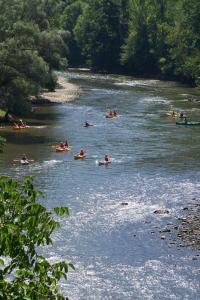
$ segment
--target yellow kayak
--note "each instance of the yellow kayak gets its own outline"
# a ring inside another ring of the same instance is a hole
[[[179,115],[179,113],[175,112],[174,114],[171,112],[167,112],[166,115],[172,117],[178,117]]]
[[[171,112],[167,112],[166,115],[171,117],[175,118],[179,117],[180,118],[183,118],[187,116],[186,114],[182,114],[184,115],[181,117],[180,114],[181,113],[175,112],[174,114]]]
[[[68,147],[57,147],[55,148],[56,152],[65,152],[70,150],[70,148]]]
[[[84,154],[85,155],[76,154],[75,156],[74,154],[74,159],[77,160],[83,159],[87,156]]]

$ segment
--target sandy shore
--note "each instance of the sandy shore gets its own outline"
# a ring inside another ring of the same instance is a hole
[[[54,92],[45,92],[40,95],[38,99],[34,99],[33,102],[34,103],[44,104],[51,103],[62,103],[69,102],[74,100],[79,96],[80,92],[80,88],[76,85],[68,82],[68,80],[63,76],[59,75],[58,77],[57,86]]]

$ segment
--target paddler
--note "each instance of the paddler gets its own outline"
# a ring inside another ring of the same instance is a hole
[[[19,122],[19,126],[22,127],[26,127],[26,123],[21,120],[23,119],[20,119]]]
[[[113,114],[113,116],[116,117],[117,115],[117,113],[114,109]]]
[[[84,150],[82,149],[81,149],[79,154],[80,156],[84,156],[85,154]]]
[[[91,126],[91,124],[90,124],[86,121],[84,126],[87,127]]]
[[[21,158],[21,160],[25,162],[29,162],[27,157],[26,154],[23,154]]]
[[[109,156],[106,154],[105,153],[104,160],[106,162],[110,162]]]
[[[66,145],[62,142],[61,141],[59,147],[62,148],[66,147],[64,146]]]
[[[64,144],[64,148],[65,147],[69,148],[69,145],[67,139]]]

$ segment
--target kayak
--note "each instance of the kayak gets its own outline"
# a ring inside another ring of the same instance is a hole
[[[104,165],[108,165],[112,162],[110,161],[99,161],[98,164],[100,166]]]
[[[83,125],[83,127],[87,128],[90,127],[95,126],[91,124],[87,125]]]
[[[76,160],[80,160],[85,158],[87,156],[85,155],[76,154],[75,156],[74,154],[74,159]]]
[[[186,121],[188,122],[182,121],[184,122],[176,122],[176,125],[183,125],[188,126],[186,125],[193,126],[199,126],[200,124],[200,122],[190,121]]]
[[[168,112],[167,111],[166,116],[169,116],[175,118],[179,118],[177,117],[181,118],[185,118],[186,116],[186,114],[185,114],[182,116],[180,116],[180,113],[175,112],[174,116],[172,113],[173,112]]]
[[[56,152],[65,152],[70,150],[70,148],[68,147],[57,147],[55,148]]]
[[[14,131],[15,130],[19,130],[29,128],[31,127],[27,125],[28,126],[13,126]]]
[[[27,160],[20,160],[20,164],[25,165],[29,165],[30,162]]]
[[[106,115],[105,118],[116,118],[118,116],[116,116],[112,115],[114,116],[108,115]]]
[[[56,143],[58,144],[52,144],[51,147],[54,148],[60,148],[60,143]],[[69,145],[68,147],[64,146],[65,147],[69,149],[70,151],[71,147]],[[62,148],[62,147],[61,146],[61,148]]]
[[[167,116],[176,117],[180,114],[176,112],[175,112],[173,116],[172,112],[167,112],[166,114]]]

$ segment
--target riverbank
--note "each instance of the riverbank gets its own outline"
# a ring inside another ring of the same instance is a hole
[[[165,227],[158,229],[161,235],[161,239],[167,239],[166,233],[168,236],[168,241],[169,245],[175,244],[179,249],[185,247],[191,247],[200,250],[200,204],[197,198],[193,198],[191,202],[186,206],[183,207],[179,212],[173,219],[172,223],[168,223]],[[167,210],[159,210],[154,212],[155,213],[165,214],[170,212]],[[195,254],[197,255],[193,257],[193,260],[199,259],[199,254]]]
[[[59,75],[58,77],[57,84],[55,91],[51,92],[43,92],[42,95],[41,93],[37,99],[33,99],[32,102],[34,104],[41,104],[39,105],[46,104],[56,104],[69,102],[74,100],[78,98],[80,94],[80,88],[76,85],[68,82],[67,78],[63,76]]]

